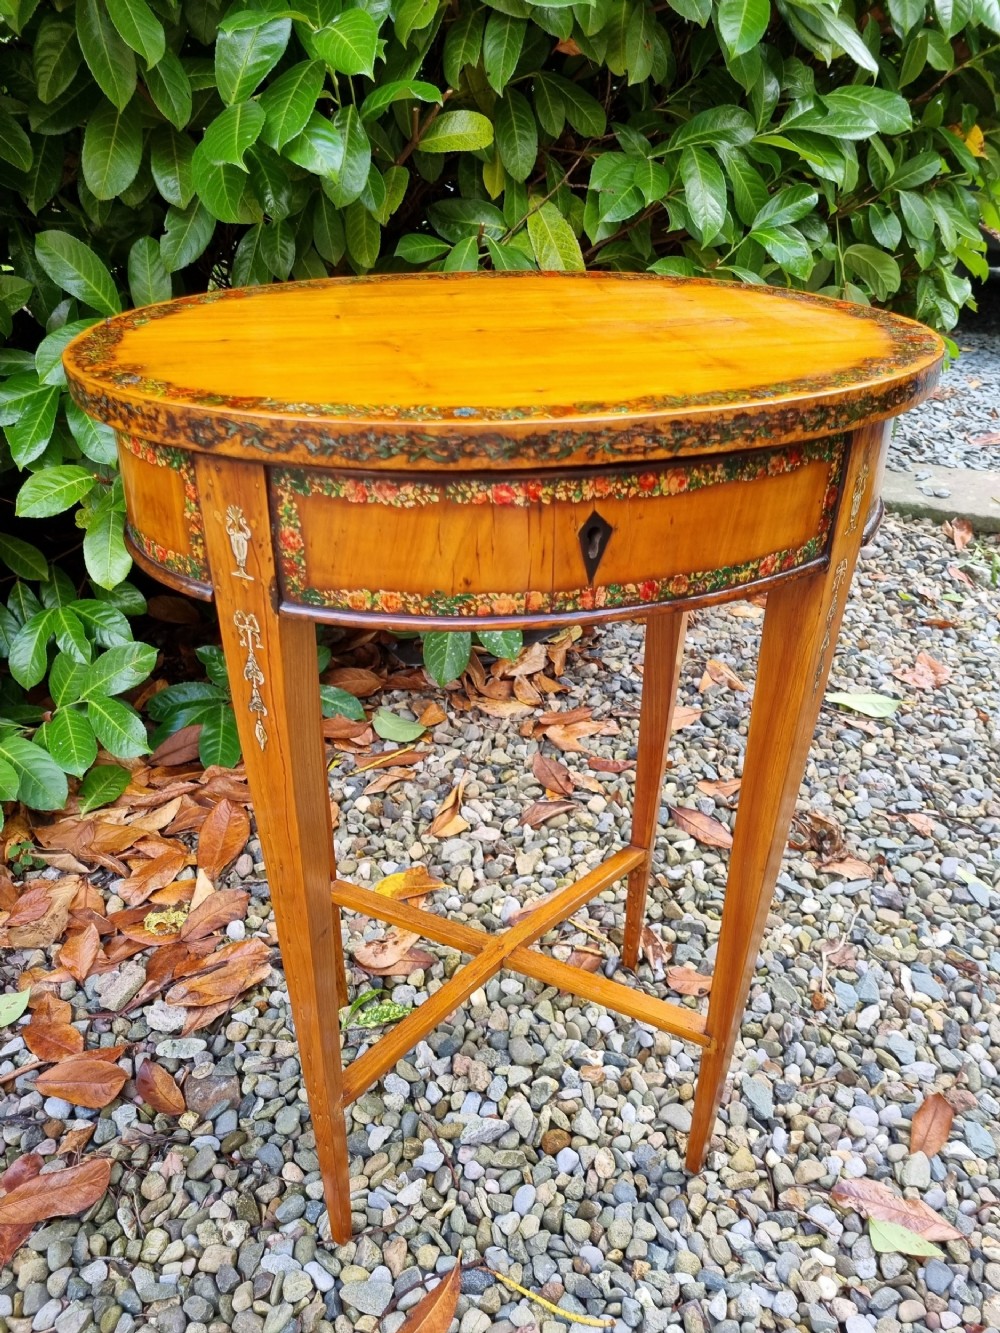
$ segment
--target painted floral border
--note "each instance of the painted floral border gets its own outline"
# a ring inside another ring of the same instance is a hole
[[[148,558],[169,571],[199,582],[208,583],[210,579],[205,546],[203,523],[194,470],[190,455],[181,449],[152,443],[130,434],[117,432],[118,447],[149,464],[158,467],[166,467],[179,473],[184,489],[183,515],[188,528],[190,549],[187,555],[176,552],[141,532],[129,520],[127,527],[129,538]]]
[[[812,442],[805,446],[773,451],[761,459],[750,454],[716,463],[700,459],[687,470],[695,483],[680,490],[785,473],[819,460],[828,462],[828,476],[817,533],[799,548],[788,548],[739,564],[651,579],[557,591],[445,593],[418,593],[379,589],[320,589],[308,583],[299,498],[322,493],[330,475],[300,470],[278,470],[274,475],[277,482],[277,555],[284,599],[307,606],[394,615],[472,617],[543,614],[643,606],[718,592],[797,568],[823,555],[839,497],[845,440],[839,437]],[[441,482],[437,488],[439,497],[451,486],[463,492],[453,502],[509,504],[550,502],[563,483],[591,487],[600,479],[574,478],[546,482],[533,479],[500,484],[472,479],[457,483]],[[374,480],[374,489],[340,497],[348,501],[406,507],[434,501],[413,499],[409,486],[426,487],[426,483],[389,483],[389,492],[377,494],[382,482]],[[632,495],[633,480],[653,473],[609,474],[610,495]],[[541,485],[549,499],[528,501],[529,490]],[[590,493],[559,498],[590,500]],[[336,485],[352,479],[335,478]],[[677,494],[671,489],[657,494]],[[499,486],[499,499],[492,495]]]
[[[584,419],[579,427],[542,425],[533,406],[496,409],[405,407],[389,404],[295,403],[262,397],[225,397],[146,377],[138,367],[116,363],[113,356],[126,330],[184,312],[190,305],[254,298],[275,290],[274,286],[216,291],[130,312],[93,327],[72,345],[66,358],[71,391],[81,407],[98,418],[145,437],[184,439],[201,449],[234,447],[272,454],[288,449],[364,467],[397,462],[426,467],[473,460],[498,466],[632,458],[780,438],[790,439],[847,429],[866,420],[897,414],[920,399],[938,379],[941,341],[921,325],[888,312],[792,290],[721,284],[773,298],[830,306],[851,317],[873,321],[889,330],[893,346],[889,355],[795,382],[705,394],[693,399],[682,396],[646,397],[615,406],[584,401],[566,410]],[[535,418],[539,429],[526,435],[476,428],[480,425],[514,423],[530,426]],[[620,425],[614,419],[686,410],[690,416]],[[595,279],[652,281],[649,274],[601,273]],[[325,280],[366,283],[399,280],[396,274]],[[471,275],[420,274],[420,281],[455,281]],[[654,280],[671,286],[717,281],[658,277]],[[312,280],[282,285],[293,289],[319,285]],[[795,393],[798,400],[784,404],[774,401]],[[886,374],[907,376],[885,382]]]

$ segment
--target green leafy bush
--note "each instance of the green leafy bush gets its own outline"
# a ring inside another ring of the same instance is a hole
[[[135,719],[100,731],[91,696],[55,698],[61,673],[94,670],[109,632],[92,618],[129,572],[112,436],[69,403],[58,356],[67,339],[101,315],[212,286],[430,266],[450,270],[608,267],[794,285],[855,300],[889,303],[947,331],[971,296],[970,278],[985,274],[979,223],[1000,226],[997,79],[1000,69],[1000,0],[889,0],[869,6],[849,0],[591,0],[567,5],[563,0],[305,0],[291,8],[265,0],[0,0],[0,219],[5,261],[0,272],[0,419],[8,494],[16,489],[17,533],[0,553],[13,575],[0,637],[9,672],[1,691],[0,746],[33,746],[49,774],[45,801],[61,792],[51,767],[77,775],[92,745],[70,752],[58,742],[89,730],[112,754],[127,755],[140,743]],[[42,555],[25,556],[32,521],[74,508],[94,598],[78,597]],[[209,693],[172,696],[189,719],[201,704],[216,757],[235,753],[219,679]],[[429,635],[426,660],[439,680],[455,672],[472,640]],[[37,803],[42,790],[0,768],[0,793]],[[150,660],[133,644],[136,671]]]

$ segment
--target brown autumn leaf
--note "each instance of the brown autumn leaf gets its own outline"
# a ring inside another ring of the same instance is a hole
[[[531,706],[514,699],[494,699],[477,695],[474,701],[475,707],[488,715],[502,719],[523,717],[532,712]]]
[[[604,723],[590,719],[561,724],[548,725],[544,729],[544,736],[563,752],[585,753],[585,747],[580,744],[580,739],[601,733],[604,728]]]
[[[565,961],[570,965],[584,971],[593,973],[600,969],[604,956],[598,951],[591,949],[581,949],[573,948]]]
[[[861,1179],[839,1180],[832,1190],[831,1199],[843,1207],[852,1208],[870,1218],[899,1224],[931,1241],[961,1240],[962,1233],[942,1219],[939,1214],[922,1201],[904,1199],[881,1181]]]
[[[447,714],[437,701],[431,700],[424,708],[419,718],[420,725],[426,728],[434,727],[447,720]]]
[[[58,1062],[81,1053],[84,1046],[84,1034],[67,1022],[39,1021],[34,1015],[32,1021],[20,1032],[33,1056],[44,1062]]]
[[[725,687],[737,692],[745,692],[747,688],[734,671],[720,660],[713,658],[708,660],[704,673],[698,685],[699,692],[703,693],[714,685]]]
[[[371,782],[364,788],[366,796],[387,791],[401,782],[413,779],[413,775],[408,768],[400,767],[391,767],[384,770]]]
[[[387,876],[374,886],[376,893],[399,900],[423,899],[429,893],[445,887],[445,882],[433,876],[421,863],[407,869]]]
[[[912,667],[898,668],[893,671],[893,676],[915,688],[931,690],[947,682],[951,677],[951,669],[924,651],[920,651]]]
[[[0,1225],[32,1225],[56,1216],[68,1216],[85,1211],[105,1195],[110,1181],[111,1161],[106,1158],[93,1157],[76,1166],[33,1176],[0,1198]]]
[[[142,863],[127,879],[123,880],[117,891],[122,900],[131,906],[136,906],[147,900],[153,893],[175,880],[178,874],[189,861],[189,854],[186,849],[169,848],[153,858]]]
[[[92,970],[100,952],[100,935],[95,925],[91,922],[82,930],[72,934],[58,952],[57,957],[61,966],[65,968],[81,986]]]
[[[8,910],[8,916],[5,924],[8,927],[30,925],[42,918],[50,908],[51,902],[47,882],[29,888],[17,898],[13,905]]]
[[[453,837],[471,827],[460,813],[460,809],[465,781],[464,775],[441,804],[428,830],[430,836],[441,838]]]
[[[520,821],[523,825],[533,828],[537,828],[555,816],[581,809],[574,800],[545,800],[533,802],[523,814]]]
[[[932,836],[934,831],[935,821],[931,816],[920,812],[909,812],[903,815],[904,820],[912,826],[916,832],[926,837]]]
[[[127,1080],[128,1075],[121,1067],[91,1052],[87,1052],[66,1059],[39,1075],[36,1084],[37,1090],[45,1096],[59,1097],[73,1105],[101,1110],[115,1099]]]
[[[587,761],[590,768],[597,772],[603,772],[611,774],[619,774],[635,766],[635,761],[606,758],[601,756],[589,756]]]
[[[460,1253],[455,1264],[435,1288],[427,1292],[410,1311],[396,1333],[447,1333],[453,1321],[461,1288]]]
[[[648,925],[644,925],[640,933],[639,942],[639,948],[655,974],[661,975],[665,972],[667,962],[672,951]]]
[[[974,534],[971,524],[966,518],[958,517],[949,522],[947,521],[941,526],[946,536],[950,537],[957,551],[964,551],[972,541]]]
[[[244,991],[266,979],[271,969],[271,951],[264,941],[255,939],[224,947],[204,960],[200,974],[178,981],[166,994],[165,999],[170,1005],[201,1008],[230,1002]]]
[[[666,970],[665,980],[668,986],[673,990],[683,995],[700,997],[709,993],[712,987],[713,976],[699,973],[693,967],[677,966]]]
[[[518,675],[513,680],[513,693],[515,698],[522,703],[532,707],[542,704],[542,695],[532,682],[526,677]]]
[[[10,1192],[25,1182],[36,1177],[41,1171],[45,1160],[38,1152],[28,1152],[15,1160],[0,1176],[0,1188],[5,1194]]]
[[[421,762],[431,751],[427,749],[400,748],[387,750],[364,764],[358,765],[354,771],[359,773],[391,766],[413,766]]]
[[[716,798],[720,798],[727,801],[739,792],[742,782],[742,778],[715,781],[707,780],[701,780],[696,785],[696,789],[703,794]]]
[[[41,916],[34,916],[24,924],[17,924],[13,912],[0,933],[0,946],[22,949],[47,947],[62,937],[66,929],[70,906],[82,881],[77,876],[68,876],[56,881],[45,881],[43,888],[29,890],[30,894],[40,893],[45,896],[37,901],[43,901],[43,910]],[[20,905],[28,895],[21,895]]]
[[[925,1098],[914,1115],[911,1124],[910,1148],[912,1152],[923,1152],[928,1157],[933,1157],[948,1141],[956,1110],[942,1094],[935,1092]]]
[[[415,932],[403,931],[392,927],[382,938],[359,944],[354,951],[353,962],[373,975],[383,976],[404,975],[418,968],[429,966],[435,961],[433,955],[413,947],[419,937]]]
[[[146,1059],[141,1066],[136,1077],[136,1090],[145,1102],[155,1110],[168,1115],[180,1116],[186,1108],[184,1096],[171,1074],[151,1059]]]
[[[849,880],[874,879],[874,868],[871,864],[853,856],[848,856],[821,863],[820,868],[824,873],[842,876]]]
[[[669,807],[672,821],[686,833],[704,845],[719,848],[731,848],[733,841],[732,834],[728,828],[719,821],[695,809],[687,807]]]
[[[198,759],[200,734],[202,729],[201,723],[184,726],[167,738],[155,749],[150,757],[150,763],[164,767],[175,767]]]
[[[246,810],[225,798],[220,800],[204,821],[199,834],[197,849],[197,864],[211,879],[217,879],[225,867],[243,851],[250,834],[250,822]]]
[[[69,1003],[61,999],[51,991],[46,990],[34,993],[29,1001],[29,1010],[32,1016],[31,1021],[36,1022],[69,1023],[72,1017],[72,1009]]]
[[[244,919],[250,899],[250,893],[237,889],[227,889],[214,891],[190,912],[179,931],[179,937],[184,940],[194,940],[206,937],[215,931],[223,929],[234,921]]]
[[[57,1149],[57,1155],[61,1157],[69,1156],[81,1150],[86,1146],[95,1131],[96,1122],[77,1124],[73,1129],[68,1130],[60,1139]]]
[[[576,41],[571,37],[567,37],[559,40],[553,49],[561,54],[565,54],[569,56],[579,56],[584,53]]]
[[[505,676],[512,677],[531,675],[543,670],[547,663],[547,654],[546,645],[540,640],[522,649],[517,658],[512,664],[506,664],[500,673]]]
[[[328,671],[324,678],[327,683],[344,690],[358,698],[370,696],[383,688],[385,681],[374,672],[363,668],[353,667],[342,667]]]
[[[681,705],[674,708],[671,718],[671,732],[677,731],[698,722],[702,715],[702,710],[694,707]]]
[[[570,796],[574,788],[573,779],[569,769],[557,760],[544,756],[539,750],[534,756],[532,763],[532,773],[547,791],[564,796]]]

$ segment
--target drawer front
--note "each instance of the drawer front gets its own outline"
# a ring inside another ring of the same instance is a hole
[[[210,579],[204,541],[204,531],[196,484],[193,457],[179,449],[144,441],[133,435],[117,433],[119,459],[128,515],[127,534],[134,549],[145,562],[156,566],[158,574],[178,576],[183,583],[193,582],[203,586],[190,590],[204,596],[209,590]],[[165,581],[181,587],[179,580],[165,577]]]
[[[418,479],[306,468],[276,468],[271,471],[272,503],[284,602],[353,613],[447,617],[541,616],[648,606],[738,589],[799,567],[824,555],[837,498],[846,439],[840,436],[777,449],[691,460],[664,468],[622,469],[502,478],[421,475]]]

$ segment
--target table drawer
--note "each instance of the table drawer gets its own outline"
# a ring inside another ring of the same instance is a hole
[[[272,468],[270,484],[283,602],[358,614],[479,618],[515,615],[560,616],[580,611],[617,611],[727,592],[798,568],[823,556],[837,499],[846,440],[839,436],[782,448],[687,460],[666,467],[469,478],[440,475],[409,477],[307,468]]]

